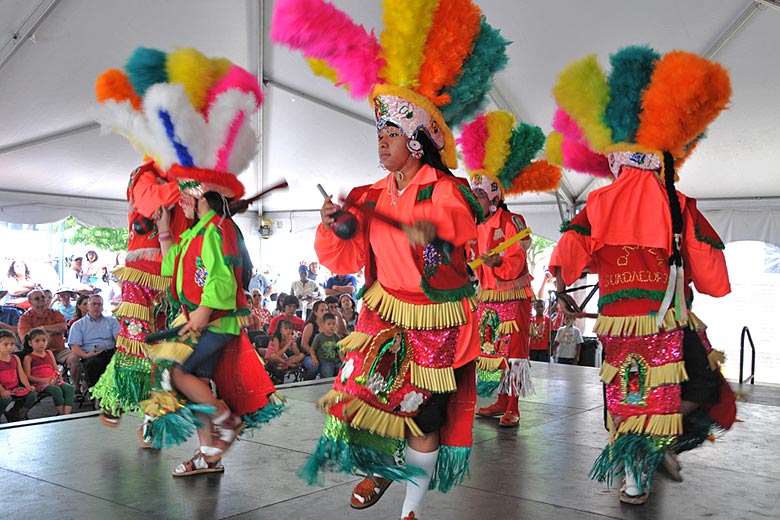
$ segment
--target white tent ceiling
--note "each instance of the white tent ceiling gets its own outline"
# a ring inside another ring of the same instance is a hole
[[[138,45],[167,49],[190,45],[211,56],[223,55],[263,77],[267,99],[257,123],[262,135],[259,159],[241,177],[250,194],[284,176],[293,189],[270,197],[259,210],[270,216],[314,220],[322,200],[314,186],[320,182],[333,194],[379,178],[369,106],[313,75],[299,55],[273,45],[267,39],[273,2],[257,0],[2,0],[0,12],[0,220],[18,222],[51,222],[70,213],[91,224],[124,225],[124,193],[129,173],[141,157],[123,138],[102,135],[87,114],[93,102],[93,81],[104,69],[120,66]],[[734,93],[730,109],[711,126],[708,137],[681,171],[680,189],[700,200],[727,240],[760,239],[780,244],[780,105],[775,90],[780,81],[780,4],[772,0],[657,0],[653,2],[618,0],[579,1],[483,0],[478,2],[492,25],[511,41],[509,66],[496,77],[492,98],[495,106],[513,111],[522,119],[549,131],[554,108],[549,92],[558,71],[569,62],[594,51],[605,65],[610,53],[628,44],[648,44],[662,53],[677,48],[709,55],[730,69]],[[524,215],[537,233],[554,238],[560,217],[554,193],[525,196],[509,204]],[[357,22],[381,30],[380,0],[335,0],[335,5],[351,14]],[[559,195],[567,211],[584,201],[588,191],[598,185],[589,177],[567,172]]]

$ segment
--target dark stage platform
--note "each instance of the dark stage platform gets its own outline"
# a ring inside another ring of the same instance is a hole
[[[102,427],[93,411],[65,420],[38,419],[21,426],[3,424],[0,428],[0,478],[4,485],[0,498],[0,518],[33,518],[38,520],[175,518],[302,519],[393,519],[399,516],[404,486],[394,484],[376,506],[363,512],[349,509],[348,501],[356,477],[329,474],[325,487],[308,487],[294,475],[316,444],[324,419],[312,405],[329,387],[328,383],[282,388],[290,403],[286,414],[251,437],[241,440],[225,458],[225,474],[173,479],[170,474],[176,464],[190,457],[197,442],[162,452],[137,448],[136,418],[126,416],[116,430]],[[497,419],[476,419],[470,480],[447,495],[429,493],[424,519],[603,519],[607,518],[684,519],[712,518],[735,519],[780,518],[780,451],[777,447],[780,429],[780,387],[744,385],[749,401],[739,405],[740,423],[716,442],[680,456],[685,481],[677,484],[659,472],[649,502],[643,506],[620,505],[617,489],[608,490],[587,478],[587,473],[608,438],[602,422],[602,396],[596,368],[533,364],[536,396],[521,400],[521,423],[518,430],[499,429]]]

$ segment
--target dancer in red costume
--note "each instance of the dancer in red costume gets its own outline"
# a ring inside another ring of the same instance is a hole
[[[662,56],[647,47],[628,47],[611,56],[612,72],[608,78],[592,55],[566,67],[553,90],[559,108],[552,127],[557,131],[548,140],[548,157],[556,157],[562,166],[596,175],[616,177],[612,184],[591,193],[583,210],[564,228],[549,265],[555,269],[560,297],[566,299],[563,290],[586,270],[599,275],[599,313],[594,330],[604,346],[606,359],[599,374],[605,384],[610,442],[591,469],[591,477],[608,484],[616,477],[626,477],[619,500],[632,504],[643,504],[649,496],[654,471],[662,462],[675,478],[682,479],[674,454],[699,446],[714,429],[729,428],[735,419],[734,395],[717,367],[722,356],[709,345],[702,322],[689,312],[692,282],[701,293],[722,297],[730,291],[722,241],[696,207],[696,202],[675,190],[675,170],[697,145],[708,125],[727,104],[731,91],[728,74],[722,67],[695,55],[676,50]]]
[[[465,182],[452,176],[448,169],[456,166],[454,140],[447,124],[458,123],[478,110],[493,73],[504,65],[506,42],[482,18],[479,8],[467,0],[405,3],[386,9],[381,43],[332,5],[317,1],[280,0],[275,3],[271,38],[302,51],[316,69],[346,84],[355,97],[368,96],[376,114],[379,158],[388,175],[373,184],[354,189],[348,197],[353,218],[357,220],[357,234],[347,239],[338,238],[332,229],[339,207],[328,199],[321,210],[322,223],[318,228],[314,245],[321,263],[334,272],[356,272],[365,267],[366,279],[363,306],[354,332],[340,342],[347,358],[331,390],[320,403],[329,416],[317,449],[300,474],[313,483],[322,469],[333,469],[367,476],[353,491],[352,508],[373,506],[392,480],[408,481],[401,518],[419,518],[426,489],[446,491],[463,479],[468,469],[475,394],[474,360],[479,352],[471,325],[473,288],[467,276],[465,245],[476,238],[475,214],[482,213]],[[401,464],[393,458],[402,452],[406,460]],[[387,217],[402,225],[390,226]]]
[[[181,443],[197,429],[201,445],[193,458],[177,466],[172,475],[181,476],[224,471],[220,460],[245,426],[255,427],[279,414],[282,408],[269,402],[274,388],[241,326],[250,312],[243,292],[252,267],[240,232],[230,217],[230,203],[239,200],[245,189],[234,173],[244,170],[255,154],[256,135],[250,121],[263,99],[256,77],[223,58],[210,59],[193,49],[181,49],[169,54],[153,49],[139,48],[130,60],[143,73],[136,76],[115,70],[110,77],[127,93],[105,101],[98,118],[104,125],[129,138],[164,171],[182,193],[184,216],[198,219],[194,226],[174,236],[181,229],[164,204],[156,209],[157,235],[164,258],[159,275],[171,278],[171,296],[182,327],[169,331],[172,340],[147,345],[152,367],[150,397],[138,404],[151,420],[143,440],[156,448]],[[214,380],[220,398],[213,395],[208,379]],[[146,188],[154,188],[154,181],[147,177]],[[175,394],[178,389],[189,402]]]
[[[523,123],[517,124],[513,115],[502,110],[483,114],[464,127],[459,141],[471,180],[471,186],[485,213],[486,221],[478,226],[478,237],[474,253],[483,262],[474,269],[480,283],[477,316],[482,352],[477,362],[479,395],[488,396],[498,389],[498,401],[477,411],[478,416],[500,416],[499,427],[517,427],[520,420],[517,397],[533,395],[534,391],[530,374],[529,347],[530,308],[533,295],[526,257],[532,239],[526,237],[497,254],[491,253],[497,246],[524,230],[527,226],[522,216],[509,212],[504,202],[505,196],[532,191],[551,191],[557,188],[561,175],[560,168],[541,160],[533,160],[544,144],[545,137],[540,128]]]

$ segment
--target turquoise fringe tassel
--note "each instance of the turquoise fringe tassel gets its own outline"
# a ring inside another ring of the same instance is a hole
[[[497,389],[499,385],[500,381],[486,381],[478,378],[477,385],[477,395],[483,397],[488,397],[492,396]]]
[[[414,478],[425,475],[425,471],[416,466],[398,465],[393,456],[364,446],[351,445],[341,440],[335,440],[321,437],[314,452],[296,474],[310,485],[324,485],[324,478],[321,474],[322,470],[347,473],[363,477],[373,475],[395,481],[414,481]]]
[[[269,403],[263,408],[252,413],[244,414],[241,418],[246,425],[245,429],[243,430],[242,435],[248,432],[253,433],[253,430],[258,429],[263,425],[280,416],[284,412],[285,404],[273,404]]]
[[[188,403],[185,407],[181,408],[174,413],[167,413],[156,418],[150,423],[149,428],[150,441],[153,448],[169,448],[181,444],[191,437],[203,424],[195,416],[193,412],[198,412],[212,415],[216,412],[215,407],[208,405],[201,405]]]
[[[663,459],[665,447],[657,448],[653,443],[650,437],[636,434],[624,434],[617,438],[613,444],[606,446],[595,462],[589,473],[590,478],[611,486],[614,479],[621,479],[625,474],[625,469],[627,465],[638,478],[642,490],[651,490],[653,474]]]
[[[436,466],[429,485],[429,490],[437,490],[443,493],[449,492],[454,486],[462,483],[466,477],[470,477],[469,467],[471,447],[440,446]]]

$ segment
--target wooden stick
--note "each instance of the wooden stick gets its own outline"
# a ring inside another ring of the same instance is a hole
[[[262,198],[272,192],[279,189],[287,188],[289,183],[285,180],[283,180],[278,183],[262,191],[248,199],[244,199],[233,202],[229,206],[230,214],[233,215],[244,211],[254,202]]]

